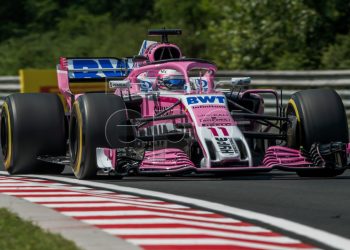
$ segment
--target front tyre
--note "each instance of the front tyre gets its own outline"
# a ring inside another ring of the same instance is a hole
[[[71,167],[75,176],[79,179],[90,179],[95,177],[97,173],[96,154],[96,147],[116,148],[115,145],[111,145],[109,138],[106,137],[107,124],[110,119],[117,111],[119,115],[118,119],[121,123],[125,123],[127,119],[127,113],[124,101],[121,97],[113,94],[106,94],[95,93],[91,94],[86,94],[79,97],[77,99],[74,103],[72,109],[69,131],[69,147],[71,162]],[[114,130],[114,134],[123,133],[123,130]]]
[[[333,142],[339,142],[348,143],[348,127],[346,114],[344,106],[340,97],[334,90],[328,89],[311,89],[309,90],[301,91],[294,94],[289,101],[287,108],[287,116],[294,116],[298,122],[296,128],[292,133],[291,140],[288,141],[288,146],[299,149],[301,147],[307,150],[309,150],[313,143],[327,144]],[[331,177],[342,174],[345,170],[343,169],[336,169],[332,163],[321,170],[307,170],[297,171],[297,175],[304,177]],[[346,164],[346,156],[341,159],[344,165]]]

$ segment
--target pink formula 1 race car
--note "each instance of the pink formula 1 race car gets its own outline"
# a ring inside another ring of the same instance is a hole
[[[66,165],[70,165],[76,177],[80,179],[92,178],[100,173],[113,175],[119,178],[130,175],[179,175],[191,173],[228,173],[254,171],[269,171],[275,169],[295,171],[301,176],[318,176],[331,177],[341,174],[348,168],[349,150],[348,127],[346,113],[341,99],[336,92],[330,89],[310,89],[293,94],[287,106],[283,108],[275,89],[253,89],[249,88],[250,78],[233,78],[227,83],[215,82],[216,65],[206,60],[185,58],[177,45],[168,42],[168,36],[181,34],[181,30],[150,30],[150,35],[162,35],[162,42],[144,41],[138,56],[123,59],[111,58],[61,58],[57,71],[59,89],[65,100],[66,111],[58,95],[45,93],[13,94],[7,98],[2,108],[1,119],[1,144],[5,168],[12,174],[33,173],[60,173]],[[90,82],[101,82],[106,83],[106,93],[73,93],[71,86],[78,82],[85,82],[88,91]],[[276,110],[274,115],[264,113],[264,99],[265,95],[272,95],[276,101]]]

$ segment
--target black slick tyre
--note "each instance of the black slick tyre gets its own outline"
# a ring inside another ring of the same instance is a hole
[[[339,142],[348,143],[348,127],[346,114],[344,106],[340,97],[334,90],[328,89],[311,89],[309,90],[301,91],[294,94],[289,101],[287,108],[287,115],[296,117],[297,123],[296,129],[291,136],[292,140],[288,140],[288,146],[299,149],[301,146],[308,151],[313,143],[327,144],[333,142]],[[332,177],[343,173],[344,169],[336,169],[332,166],[328,166],[324,169],[320,170],[304,170],[296,172],[298,175],[304,177]],[[342,160],[346,163],[346,158]]]
[[[79,179],[90,179],[95,177],[97,173],[96,154],[96,147],[116,148],[121,145],[114,145],[108,135],[108,126],[110,119],[114,117],[120,124],[125,124],[127,120],[127,113],[124,101],[121,97],[111,94],[92,93],[83,95],[77,98],[73,105],[71,114],[69,130],[69,148],[71,160],[71,167],[75,176]],[[112,126],[113,134],[117,136],[125,133],[122,128],[117,128],[116,126]]]
[[[57,174],[63,172],[64,166],[56,164],[44,162],[37,159],[40,156],[64,156],[66,152],[65,119],[63,106],[59,97],[55,94],[35,93],[29,93],[27,94],[14,94],[7,97],[2,107],[1,118],[1,141],[2,153],[5,169],[11,174],[44,173],[50,173]]]

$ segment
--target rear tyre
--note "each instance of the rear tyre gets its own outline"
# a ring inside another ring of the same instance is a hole
[[[96,155],[96,148],[99,147],[116,148],[122,146],[117,143],[113,143],[114,138],[127,133],[123,129],[123,127],[109,126],[111,120],[116,119],[118,124],[126,125],[127,117],[127,111],[123,99],[119,96],[112,94],[103,94],[95,93],[93,94],[86,94],[79,97],[74,103],[71,115],[69,131],[69,148],[71,160],[71,166],[75,176],[79,179],[90,179],[95,177],[97,172]],[[108,136],[109,127],[112,131],[110,136]]]
[[[308,151],[313,143],[324,143],[339,142],[348,143],[348,128],[347,119],[344,106],[340,97],[334,90],[328,89],[311,89],[309,90],[301,91],[294,94],[289,101],[287,108],[287,116],[292,116],[296,117],[297,123],[296,129],[292,131],[291,140],[288,141],[288,146],[294,148],[304,147]],[[333,177],[341,174],[346,170],[340,169],[335,169],[333,164],[325,167],[325,169],[319,170],[309,170],[297,171],[297,175],[304,177]],[[343,157],[342,162],[346,165],[346,158]]]
[[[64,165],[52,164],[37,160],[37,157],[46,155],[55,156],[64,156],[66,152],[65,119],[63,106],[58,96],[54,94],[34,93],[28,94],[14,94],[7,97],[2,107],[1,118],[1,139],[2,153],[5,169],[11,174],[42,173],[48,173],[57,174],[63,172]]]

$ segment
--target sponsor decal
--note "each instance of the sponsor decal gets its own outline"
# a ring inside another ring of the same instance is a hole
[[[130,88],[130,81],[128,80],[113,80],[109,81],[109,88],[116,89],[121,89]]]
[[[202,79],[198,77],[191,77],[190,80],[192,82],[195,84],[195,87],[198,91],[198,89],[202,89],[202,91],[207,92],[208,90],[208,81],[204,79]]]
[[[68,59],[68,65],[69,75],[70,78],[92,78],[117,77],[126,76],[130,71],[132,67],[127,61],[110,58],[103,58],[99,59]]]
[[[216,142],[219,147],[221,153],[224,154],[238,154],[239,152],[236,146],[233,142],[232,139],[225,137],[215,137]]]
[[[163,106],[155,105],[154,110],[156,114],[157,114],[161,112],[162,112],[172,106]],[[173,114],[173,110],[170,110],[164,114],[162,115],[171,115]]]
[[[226,128],[224,127],[220,127],[214,128],[216,127],[212,127],[207,129],[211,130],[212,134],[216,137],[220,136],[219,135],[218,130],[222,132],[220,133],[224,136],[229,136],[229,134]]]
[[[203,104],[199,105],[194,105],[190,107],[193,111],[194,112],[194,116],[199,126],[211,127],[212,126],[230,126],[235,125],[235,124],[230,114],[227,110],[226,106],[221,104],[208,104],[204,105]]]
[[[239,151],[236,145],[236,144],[232,138],[228,137],[230,135],[229,134],[228,130],[224,127],[212,127],[208,128],[212,133],[218,146],[221,153],[224,154],[232,155],[233,154],[239,154]]]
[[[141,46],[139,53],[139,55],[143,55],[146,50],[149,46],[157,43],[156,41],[144,40]]]
[[[142,92],[149,92],[153,90],[152,85],[152,83],[148,81],[144,81],[144,80],[140,82],[140,88]]]
[[[191,96],[186,98],[187,102],[188,105],[201,104],[224,104],[225,102],[225,97],[223,96],[207,96],[203,95],[205,96]]]

